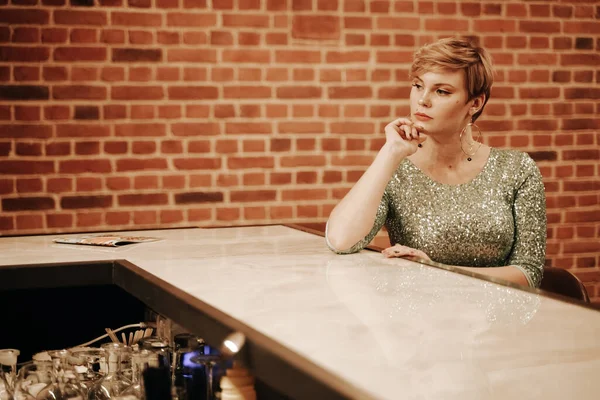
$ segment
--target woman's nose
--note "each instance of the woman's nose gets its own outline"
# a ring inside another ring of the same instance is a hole
[[[423,95],[418,101],[418,103],[419,105],[428,107],[430,105],[428,97],[425,95]]]

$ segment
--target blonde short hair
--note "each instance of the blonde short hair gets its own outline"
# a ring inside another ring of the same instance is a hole
[[[465,74],[466,89],[468,94],[468,101],[485,93],[484,104],[478,112],[474,114],[472,120],[475,121],[481,114],[485,105],[489,99],[494,77],[491,57],[486,50],[478,45],[468,38],[453,37],[443,39],[424,46],[416,51],[410,73],[412,78],[423,72],[439,70],[447,70],[452,71],[463,70]]]

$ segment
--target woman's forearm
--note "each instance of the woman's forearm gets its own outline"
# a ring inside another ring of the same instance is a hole
[[[362,239],[369,233],[373,226],[379,205],[381,201],[386,185],[402,159],[385,144],[380,150],[373,162],[358,181],[334,209],[329,217],[327,237],[333,247],[339,250],[346,250]]]
[[[511,282],[526,286],[529,286],[529,282],[526,275],[520,268],[513,266],[491,267],[471,267],[452,265],[452,267],[460,268],[460,269],[487,276],[500,278]],[[423,251],[399,244],[395,244],[395,245],[382,250],[382,254],[388,258],[404,257],[411,260],[432,261],[430,257],[425,253]]]
[[[493,267],[480,268],[476,267],[468,267],[456,266],[459,268],[472,272],[492,277],[496,277],[515,283],[525,286],[529,286],[527,278],[523,272],[520,269],[513,266]]]

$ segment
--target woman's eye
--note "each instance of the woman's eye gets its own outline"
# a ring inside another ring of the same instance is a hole
[[[450,92],[440,89],[437,90],[438,94],[442,95],[446,95],[450,94]]]
[[[420,87],[422,86],[416,83],[413,83],[412,86],[418,89],[422,88]]]

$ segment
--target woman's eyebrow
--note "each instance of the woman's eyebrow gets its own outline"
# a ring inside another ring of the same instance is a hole
[[[447,86],[451,88],[455,88],[452,84],[446,83],[437,83],[432,86],[436,87],[443,86]]]
[[[455,89],[455,85],[454,87],[452,84],[441,82],[431,85],[434,87],[447,86]],[[413,80],[417,80],[423,83],[423,81],[421,78],[417,77],[413,77]]]

